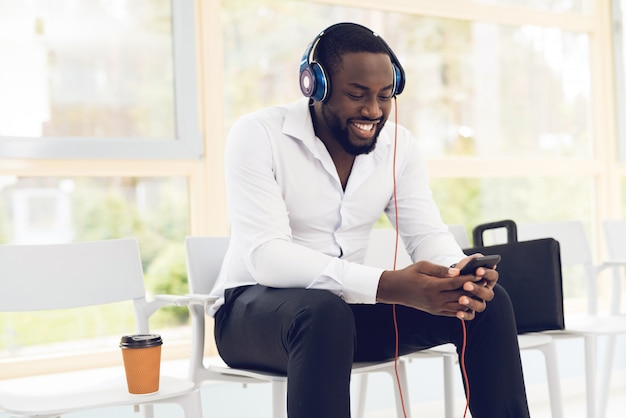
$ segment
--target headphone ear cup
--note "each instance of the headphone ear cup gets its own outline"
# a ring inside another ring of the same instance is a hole
[[[318,62],[313,61],[300,72],[300,87],[302,92],[305,97],[309,97],[317,101],[324,101],[328,95],[328,80],[325,72],[322,66],[317,63]]]
[[[329,80],[326,73],[324,69],[320,64],[315,61],[311,62],[311,68],[314,74],[315,84],[315,90],[312,97],[315,100],[323,102],[328,98],[329,92]]]
[[[314,75],[309,65],[308,65],[301,69],[300,74],[300,86],[302,94],[306,97],[310,97],[314,94],[315,84]]]
[[[405,83],[405,80],[403,71],[394,63],[393,62],[394,78],[394,82],[393,95],[394,97],[398,95],[403,91]]]

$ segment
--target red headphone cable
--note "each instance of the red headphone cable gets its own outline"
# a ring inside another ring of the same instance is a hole
[[[399,221],[398,216],[397,193],[396,161],[397,153],[398,121],[398,114],[397,99],[394,95],[395,126],[394,137],[393,174],[393,197],[395,213],[395,244],[393,264],[393,269],[396,270],[397,266],[397,259],[399,244]],[[395,350],[394,365],[397,384],[404,418],[407,418],[407,414],[404,399],[398,368],[399,356],[399,332],[396,311],[396,304],[392,304],[393,319],[395,334]],[[469,384],[465,364],[465,354],[467,343],[467,334],[465,321],[461,319],[462,330],[463,334],[463,340],[460,360],[461,368],[466,390],[466,403],[463,417],[465,418],[469,409],[470,391]]]
[[[397,99],[394,95],[395,123],[393,157],[393,167],[392,171],[393,183],[393,195],[395,214],[395,243],[393,265],[393,269],[396,270],[397,266],[397,260],[399,241],[397,194],[396,162],[397,152],[398,122],[398,114]],[[399,332],[396,311],[396,304],[392,304],[393,319],[395,332],[395,350],[394,365],[396,378],[396,382],[400,396],[400,399],[404,418],[407,418],[407,415],[402,388],[400,380],[398,368],[399,358]]]

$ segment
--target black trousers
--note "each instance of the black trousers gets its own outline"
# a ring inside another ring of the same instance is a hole
[[[258,284],[226,290],[225,303],[216,314],[215,338],[220,355],[231,367],[245,368],[286,373],[288,377],[287,409],[289,418],[350,418],[350,391],[349,386],[352,362],[390,359],[395,356],[395,334],[391,304],[349,304],[326,290],[269,288]],[[502,287],[495,286],[495,299],[488,303],[486,310],[467,323],[467,343],[465,360],[470,389],[470,410],[474,418],[528,418],[529,414],[521,364],[514,317],[510,299]],[[460,353],[463,337],[460,319],[432,315],[415,309],[397,305],[396,310],[399,332],[399,355],[405,354],[445,343],[454,343]]]

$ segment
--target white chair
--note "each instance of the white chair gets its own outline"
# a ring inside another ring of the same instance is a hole
[[[559,331],[545,331],[554,337],[580,337],[584,338],[586,391],[587,403],[587,417],[592,418],[603,418],[605,414],[608,400],[608,390],[615,338],[618,334],[626,334],[626,320],[622,317],[612,315],[598,314],[598,276],[603,270],[623,264],[616,262],[607,262],[600,264],[594,264],[583,223],[579,221],[561,221],[546,223],[525,223],[517,225],[519,241],[551,237],[559,241],[561,252],[561,265],[567,271],[577,267],[582,267],[587,285],[588,313],[584,315],[565,315],[565,330]],[[608,336],[607,357],[602,379],[603,384],[602,399],[598,402],[598,392],[596,388],[596,349],[597,339],[602,336]]]
[[[149,333],[148,318],[165,303],[156,301],[148,302],[145,297],[144,279],[138,244],[134,238],[63,244],[33,245],[0,245],[0,264],[2,271],[0,278],[0,312],[44,311],[100,305],[125,301],[132,302],[134,306],[137,333]],[[147,416],[151,416],[153,404],[170,403],[181,405],[187,418],[198,418],[202,417],[200,393],[191,380],[161,376],[159,391],[153,394],[133,395],[128,393],[121,353],[119,371],[114,379],[103,382],[84,381],[79,388],[69,393],[60,388],[50,388],[53,392],[39,393],[31,386],[25,393],[0,392],[0,410],[14,417],[55,417],[72,412],[123,405],[142,406]]]
[[[608,259],[604,262],[612,267],[613,275],[613,279],[609,314],[621,316],[626,320],[625,313],[621,308],[622,282],[622,272],[624,267],[626,267],[626,220],[622,219],[604,220],[603,227],[605,242],[607,246]],[[599,393],[600,399],[600,417],[606,415],[612,368],[612,361],[605,361],[601,376],[600,389]],[[612,334],[607,337],[608,341],[606,355],[606,359],[613,359],[615,355],[616,335]]]
[[[520,350],[538,350],[544,355],[550,397],[552,417],[557,418],[563,418],[563,411],[557,355],[555,346],[551,337],[546,335],[534,335],[525,334],[517,336]],[[456,349],[451,343],[405,356],[406,357],[443,356],[445,418],[454,418],[454,386],[455,372],[454,363],[458,361]],[[372,242],[376,244],[375,248],[371,246],[366,258],[370,258],[374,264],[379,266],[387,260],[392,259],[395,248],[395,231],[391,229],[378,229],[372,231]],[[467,231],[463,225],[455,224],[447,227],[461,248],[469,248],[470,244]],[[404,247],[400,241],[398,248],[397,267],[402,268],[410,264],[411,260]]]
[[[621,308],[621,296],[623,291],[622,286],[622,268],[626,266],[626,219],[621,219],[617,220],[604,220],[603,227],[605,242],[607,246],[608,258],[605,262],[613,267],[613,276],[611,305],[609,312],[614,315],[623,315],[624,313]]]
[[[192,326],[192,350],[190,362],[189,377],[198,385],[206,381],[229,381],[243,384],[268,382],[272,384],[272,418],[286,418],[286,409],[287,377],[283,375],[257,371],[232,368],[217,359],[210,364],[205,364],[204,352],[205,332],[205,308],[216,300],[209,295],[217,278],[229,241],[228,237],[187,237],[185,241],[187,260],[188,281],[191,301],[189,306]],[[354,417],[363,418],[367,378],[358,382],[360,375],[364,377],[369,373],[379,372],[387,374],[393,379],[395,389],[396,413],[398,418],[403,418],[403,401],[408,413],[409,407],[405,365],[402,360],[397,363],[393,361],[366,363],[355,363],[352,370],[353,380],[358,381],[357,395],[352,404]],[[402,391],[402,395],[396,383],[396,365]]]

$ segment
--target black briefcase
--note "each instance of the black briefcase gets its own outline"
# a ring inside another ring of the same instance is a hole
[[[549,330],[560,330],[564,329],[562,274],[559,242],[552,238],[523,241],[517,241],[517,227],[514,221],[509,220],[480,224],[473,229],[473,236],[474,248],[464,249],[465,254],[471,254],[479,252],[485,255],[498,254],[502,257],[497,267],[499,274],[498,283],[505,288],[512,301],[516,320],[518,333]],[[484,232],[489,230],[505,228],[508,241],[504,244],[484,246]]]

